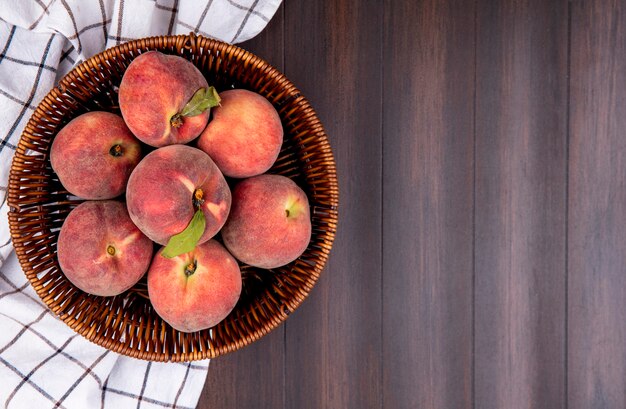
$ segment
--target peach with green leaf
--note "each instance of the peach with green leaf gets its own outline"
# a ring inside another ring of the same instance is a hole
[[[223,246],[213,239],[184,253],[171,257],[163,256],[164,248],[158,251],[151,264],[148,274],[148,290],[151,303],[158,314],[175,329],[185,332],[193,332],[213,327],[225,318],[234,308],[239,298],[242,287],[241,272],[236,261]]]
[[[210,108],[219,104],[220,100],[215,88],[209,86],[201,72],[189,61],[179,56],[163,54],[157,51],[149,51],[135,58],[126,70],[119,87],[119,106],[125,121],[132,132],[143,142],[154,147],[160,147],[173,144],[185,144],[196,138],[206,127],[209,117]]]
[[[230,210],[231,202],[231,192],[222,174],[209,156],[200,150],[186,145],[169,145],[155,150],[147,155],[137,166],[131,175],[128,183],[126,195],[128,211],[132,220],[142,232],[152,240],[163,245],[167,245],[171,238],[183,232],[190,224],[199,210],[203,225],[200,236],[193,245],[208,241],[218,232],[225,222]]]

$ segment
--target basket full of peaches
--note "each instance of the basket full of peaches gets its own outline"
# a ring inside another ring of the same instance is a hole
[[[242,296],[242,269],[267,270],[267,275],[291,263],[298,272],[307,267],[306,263],[294,263],[311,244],[313,207],[305,190],[291,178],[272,172],[285,138],[284,121],[274,105],[259,92],[234,86],[217,90],[197,66],[182,56],[151,50],[136,55],[125,69],[115,90],[119,111],[91,109],[74,117],[59,128],[49,144],[49,165],[68,195],[79,204],[68,210],[57,233],[56,258],[61,272],[71,284],[89,296],[106,297],[122,296],[142,282],[150,305],[163,322],[160,328],[154,320],[140,325],[143,330],[149,329],[152,337],[170,330],[188,334],[212,329],[230,315]],[[167,351],[167,359],[185,347],[179,346]],[[211,349],[215,340],[195,348]],[[240,322],[231,327],[241,331],[247,324]],[[280,283],[272,291],[278,299],[281,291]],[[273,327],[285,316],[269,319]],[[198,358],[216,355],[204,352],[193,356]],[[262,309],[252,309],[252,314],[264,314]],[[288,276],[290,269],[280,272]]]

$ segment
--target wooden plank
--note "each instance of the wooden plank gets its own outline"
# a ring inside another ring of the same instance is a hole
[[[570,409],[589,408],[620,409],[626,407],[626,238],[626,136],[626,5],[622,2],[589,2],[575,1],[571,7],[571,68],[569,194],[569,217],[568,240],[569,244],[568,353],[568,389]]]
[[[209,409],[264,408],[279,409],[284,408],[284,336],[285,326],[281,325],[269,334],[251,345],[241,350],[216,359],[211,361],[206,382],[198,404],[197,409]],[[283,41],[284,5],[281,5],[277,12],[263,32],[251,40],[241,44],[242,47],[256,54],[280,70],[284,67]]]
[[[565,408],[566,202],[567,123],[567,74],[568,8],[567,1],[548,2],[537,0],[492,2],[481,0],[477,10],[476,165],[475,276],[475,406],[482,408]]]
[[[312,103],[329,134],[337,163],[340,191],[340,218],[338,232],[328,265],[319,282],[303,305],[288,319],[286,326],[286,408],[371,408],[380,406],[381,294],[380,288],[381,272],[381,93],[380,26],[382,13],[380,1],[364,1],[356,3],[350,0],[326,1],[291,0],[285,3],[285,56],[286,74]]]
[[[286,408],[283,404],[284,375],[284,324],[256,342],[234,353],[214,359],[210,362],[207,379],[196,409],[223,409],[256,408],[263,409]]]
[[[427,0],[418,2],[385,2],[385,16],[383,50],[383,132],[384,166],[383,205],[383,408],[470,408],[472,404],[471,382],[472,338],[472,240],[473,184],[474,23],[474,2],[443,0]]]

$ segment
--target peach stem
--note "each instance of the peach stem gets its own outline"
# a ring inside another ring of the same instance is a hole
[[[111,147],[109,152],[111,156],[118,157],[123,155],[123,149],[121,145],[120,144],[116,144]]]
[[[194,261],[190,263],[186,266],[185,270],[185,274],[187,277],[192,275],[196,271],[197,265],[197,260],[192,260]]]
[[[178,128],[182,126],[183,125],[183,121],[182,116],[178,113],[172,117],[170,121],[172,127],[173,126],[174,128]]]
[[[194,190],[193,199],[193,203],[194,207],[198,208],[203,204],[205,200],[203,198],[203,193],[202,189],[198,188]]]

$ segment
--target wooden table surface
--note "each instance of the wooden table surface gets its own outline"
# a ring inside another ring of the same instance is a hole
[[[212,361],[198,409],[254,408],[386,408],[626,408],[626,2],[614,1],[550,1],[432,0],[414,1],[286,0],[263,34],[243,45],[283,71],[311,101],[329,134],[338,166],[340,186],[340,226],[328,266],[308,299],[282,326],[248,348]]]

